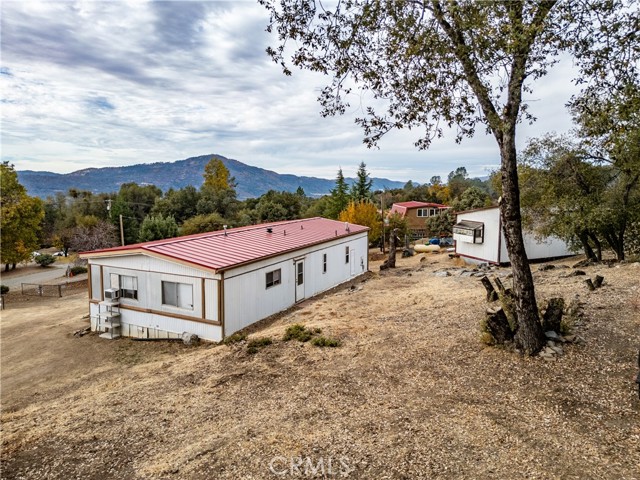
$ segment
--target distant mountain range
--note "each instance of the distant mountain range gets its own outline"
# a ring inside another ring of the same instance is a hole
[[[117,192],[121,184],[134,182],[140,185],[152,184],[158,187],[164,192],[171,188],[178,189],[191,185],[199,188],[203,182],[204,166],[214,157],[221,159],[237,182],[236,190],[239,199],[256,198],[270,190],[285,191],[294,191],[301,186],[307,196],[319,196],[327,194],[335,185],[335,180],[276,173],[272,171],[248,165],[219,155],[211,154],[170,162],[161,162],[118,167],[90,168],[66,174],[59,174],[51,172],[26,170],[17,172],[20,183],[25,187],[30,195],[44,198],[54,195],[58,192],[67,193],[70,188],[90,191],[94,193]],[[380,178],[373,178],[373,190],[400,188],[406,183]],[[355,179],[347,178],[347,182],[351,183]]]

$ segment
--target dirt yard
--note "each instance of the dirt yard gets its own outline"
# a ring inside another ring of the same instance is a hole
[[[399,260],[396,270],[379,272],[375,261],[367,278],[320,298],[307,301],[252,332],[249,339],[270,337],[274,342],[249,354],[246,341],[230,345],[202,344],[191,348],[178,343],[103,340],[92,334],[74,338],[73,333],[88,325],[86,290],[63,297],[9,303],[1,318],[2,479],[235,479],[304,478],[401,479],[467,478],[542,479],[640,479],[640,403],[634,381],[640,338],[640,263],[582,268],[591,277],[601,273],[605,278],[602,288],[589,293],[581,276],[568,276],[576,259],[552,262],[557,267],[543,272],[533,266],[540,302],[557,295],[583,302],[583,317],[574,330],[585,342],[566,344],[557,362],[528,358],[480,343],[478,325],[486,307],[484,290],[477,277],[460,276],[460,266],[443,254],[426,254]],[[339,348],[320,348],[307,343],[281,341],[286,327],[297,322],[321,330],[323,335],[341,340]],[[505,277],[510,270],[501,268],[489,273]],[[435,276],[446,268],[451,276]]]

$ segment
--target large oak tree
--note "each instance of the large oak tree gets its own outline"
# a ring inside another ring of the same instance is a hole
[[[324,116],[346,112],[353,87],[370,94],[371,100],[365,115],[357,120],[364,130],[366,143],[371,147],[388,131],[399,128],[419,128],[424,131],[415,144],[420,148],[427,148],[433,138],[443,135],[446,127],[455,128],[457,140],[474,135],[477,126],[483,127],[494,136],[500,153],[502,189],[500,212],[513,273],[519,325],[515,338],[517,345],[530,355],[541,348],[545,339],[539,322],[533,281],[523,242],[516,155],[516,127],[523,117],[530,119],[523,97],[535,80],[544,75],[563,49],[572,52],[585,75],[597,75],[622,49],[633,61],[635,36],[625,34],[637,29],[637,9],[621,0],[598,1],[582,0],[514,0],[502,2],[466,0],[349,0],[333,3],[328,7],[320,0],[259,0],[270,12],[271,22],[267,30],[277,32],[280,43],[267,51],[290,74],[289,64],[325,74],[332,79],[319,98]],[[631,66],[624,74],[636,74]]]

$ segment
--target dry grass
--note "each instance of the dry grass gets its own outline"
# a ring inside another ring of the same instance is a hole
[[[19,324],[31,317],[26,308],[3,314],[3,342],[23,341],[22,358],[18,347],[10,348],[10,362],[54,362],[63,351],[28,348],[45,333],[56,336],[65,353],[83,359],[70,376],[62,367],[12,392],[4,388],[5,381],[15,382],[3,347],[3,478],[151,478],[188,479],[292,478],[306,475],[275,476],[268,468],[273,457],[343,460],[349,466],[347,478],[454,478],[639,478],[640,408],[633,379],[640,338],[638,312],[634,307],[640,273],[638,266],[588,267],[587,275],[604,274],[606,284],[596,292],[588,292],[581,277],[564,278],[566,268],[534,273],[540,300],[562,293],[568,301],[577,295],[584,304],[584,317],[576,327],[587,344],[569,346],[559,362],[549,363],[537,358],[525,358],[480,344],[478,324],[484,309],[485,292],[476,277],[434,277],[434,271],[454,266],[445,255],[431,255],[398,260],[398,268],[305,304],[275,319],[247,339],[271,338],[273,343],[248,355],[246,342],[217,346],[150,345],[125,339],[109,342],[92,335],[79,338],[66,337],[86,308],[82,296],[59,300],[76,303],[77,318],[60,330],[33,327],[32,339],[19,340]],[[286,328],[298,323],[340,341],[340,348],[316,348],[308,342],[281,341]]]

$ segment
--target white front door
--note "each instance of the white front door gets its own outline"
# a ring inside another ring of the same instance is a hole
[[[350,272],[351,276],[357,275],[356,274],[356,266],[355,249],[351,249],[349,259],[350,257]]]
[[[297,260],[295,263],[295,301],[298,302],[305,298],[305,279],[304,264],[304,260]]]

